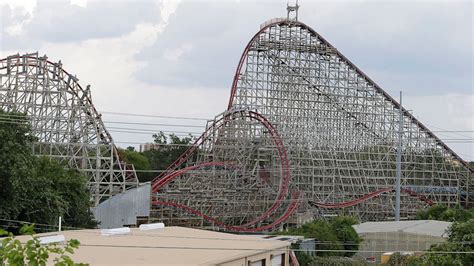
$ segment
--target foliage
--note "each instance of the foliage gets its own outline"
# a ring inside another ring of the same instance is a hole
[[[423,261],[422,257],[421,257],[414,255],[403,255],[398,252],[394,253],[390,257],[389,261],[385,264],[383,265],[394,266],[415,266],[428,265]]]
[[[448,241],[445,243],[434,245],[430,248],[430,251],[453,252],[472,252],[470,253],[428,253],[426,256],[426,260],[431,263],[434,263],[438,265],[471,265],[474,260],[474,219],[471,219],[465,222],[454,222],[448,231]]]
[[[451,266],[460,265],[471,265],[474,260],[474,219],[470,219],[469,221],[463,222],[454,222],[448,231],[448,242],[432,245],[428,251],[422,256],[402,256],[396,253],[392,255],[387,265],[398,265],[403,266],[420,265],[424,266],[439,265]]]
[[[343,252],[342,250],[358,250],[358,245],[362,240],[351,226],[358,221],[351,217],[340,216],[332,219],[329,222],[320,220],[305,224],[298,228],[290,229],[283,234],[292,235],[301,235],[307,238],[314,238],[316,242],[316,249],[321,250],[327,250],[325,251],[320,251],[316,252],[316,256],[351,256],[355,254],[355,252]],[[328,250],[340,250],[342,252],[326,251]]]
[[[388,265],[441,265],[471,265],[474,260],[474,215],[473,210],[466,210],[461,207],[449,208],[443,205],[435,205],[426,210],[420,211],[417,216],[418,219],[430,219],[448,221],[454,222],[447,231],[448,237],[448,242],[436,244],[431,246],[427,253],[420,257],[412,256],[402,256],[399,254],[392,255]]]
[[[52,187],[53,193],[58,195],[65,203],[64,213],[58,213],[63,216],[64,224],[65,226],[86,228],[97,228],[97,222],[93,218],[90,208],[90,193],[87,184],[87,178],[76,170],[71,169],[67,169],[61,164],[56,161],[43,157],[39,157],[35,162],[35,175],[39,178],[45,179],[44,182],[48,179],[51,187]],[[54,221],[56,221],[58,216],[56,216]]]
[[[32,154],[31,144],[34,139],[31,135],[30,126],[26,123],[21,122],[26,117],[17,113],[5,113],[0,110],[0,183],[0,217],[12,220],[20,220],[38,223],[55,224],[59,216],[64,217],[64,226],[85,227],[91,228],[96,226],[89,209],[90,205],[90,197],[86,177],[75,170],[68,170],[59,162],[43,157],[37,157]],[[12,123],[5,118],[14,118],[18,122]]]
[[[430,219],[454,222],[447,231],[448,237],[448,242],[432,245],[427,253],[420,257],[412,256],[402,256],[399,254],[392,255],[388,265],[471,265],[474,260],[474,253],[469,253],[474,251],[474,214],[473,210],[466,210],[459,206],[452,208],[442,205],[434,205],[428,209],[420,211],[417,215],[417,219]]]
[[[308,265],[313,262],[314,257],[308,254],[303,251],[296,251],[295,254],[297,260],[299,264],[299,265],[303,266]],[[291,246],[294,249],[299,249],[299,245],[297,244],[295,244]]]
[[[182,154],[187,150],[192,141],[192,136],[180,138],[174,134],[170,134],[167,138],[162,131],[157,134],[153,134],[154,142],[158,144],[163,144],[159,149],[142,152],[149,160],[152,169],[160,170],[164,170],[178,158]]]
[[[367,266],[371,265],[362,260],[344,257],[313,257],[311,261],[307,264],[299,264],[302,265],[308,265],[315,266],[319,265],[330,266]]]
[[[358,235],[352,225],[358,224],[358,222],[355,218],[346,216],[340,216],[333,218],[330,222],[331,227],[337,238],[342,244],[344,250],[349,251],[347,250],[352,250],[357,251],[359,247],[358,243],[359,244],[362,240]],[[353,256],[356,252],[349,252],[344,253],[343,255],[348,257]]]
[[[317,243],[316,245],[316,249],[321,250],[342,250],[343,248],[341,244],[338,240],[336,235],[333,231],[332,228],[328,222],[321,220],[305,224],[298,228],[293,229],[289,229],[285,234],[292,235],[301,235],[307,238],[314,238]],[[316,256],[338,256],[342,254],[342,252],[323,251],[316,252]]]
[[[7,218],[17,217],[22,211],[22,205],[21,205],[23,193],[19,193],[24,189],[20,181],[22,177],[29,176],[32,167],[31,156],[31,148],[29,145],[34,139],[29,133],[31,128],[27,122],[22,123],[21,114],[13,113],[6,113],[0,110],[0,188],[0,217]],[[9,121],[19,121],[13,123]]]
[[[474,209],[467,210],[462,207],[458,205],[453,208],[449,208],[445,205],[437,205],[439,204],[431,206],[430,208],[424,210],[420,210],[417,214],[416,218],[420,220],[436,220],[454,222],[463,222],[474,218]]]
[[[145,172],[152,169],[148,158],[143,153],[137,152],[133,149],[132,148],[134,147],[127,147],[127,149],[123,150],[124,149],[119,149],[119,155],[121,159],[128,163],[133,164],[134,167],[137,172],[137,175],[140,181],[140,182],[144,182],[152,180],[156,175],[155,173],[149,172]]]
[[[46,265],[51,254],[57,254],[53,260],[54,264],[58,266],[87,265],[89,264],[76,263],[70,258],[69,254],[74,254],[74,249],[78,248],[80,244],[78,240],[72,239],[68,241],[62,248],[55,243],[50,243],[45,245],[41,244],[39,238],[33,235],[31,239],[24,243],[14,237],[13,234],[0,229],[0,236],[7,235],[7,237],[1,239],[0,252],[0,265],[36,265],[41,266]],[[33,225],[29,226],[25,225],[19,230],[24,234],[34,235]]]
[[[171,164],[182,154],[187,150],[193,140],[191,135],[181,138],[173,134],[167,136],[161,131],[158,133],[152,135],[154,143],[160,144],[159,148],[140,152],[136,152],[133,147],[128,147],[125,150],[121,149],[119,151],[121,159],[134,165],[140,182],[145,182],[153,180],[161,171],[166,169]],[[151,172],[148,170],[156,170],[156,172]]]

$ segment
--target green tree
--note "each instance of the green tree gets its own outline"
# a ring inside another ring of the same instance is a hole
[[[64,217],[65,225],[80,227],[96,227],[89,209],[90,205],[90,196],[85,176],[74,170],[66,170],[64,165],[44,157],[33,156],[31,146],[34,139],[25,115],[14,113],[7,113],[0,110],[0,180],[1,184],[0,195],[0,217],[6,219],[27,221],[36,223],[55,224],[59,216]]]
[[[87,186],[87,178],[76,170],[74,169],[66,169],[65,166],[58,162],[45,157],[40,157],[35,160],[34,175],[37,180],[41,180],[43,185],[47,182],[49,185],[48,189],[51,190],[52,198],[57,197],[64,202],[64,208],[57,208],[62,212],[58,214],[63,216],[65,226],[88,228],[94,228],[97,226],[97,222],[93,218],[90,208],[90,192]],[[58,215],[54,220],[50,222],[52,223],[56,222]],[[38,219],[30,219],[32,222]]]
[[[164,170],[184,153],[190,146],[193,139],[191,135],[187,137],[180,138],[174,134],[170,134],[167,138],[162,131],[157,134],[153,134],[154,142],[162,145],[157,149],[145,151],[144,150],[143,155],[147,157],[150,163],[151,168],[158,171],[155,175],[156,176],[160,173],[159,171]]]
[[[393,266],[426,266],[424,265],[428,266],[430,265],[423,261],[423,258],[415,255],[403,255],[398,252],[394,253],[390,257],[389,261],[385,264],[382,265]]]
[[[354,250],[354,252],[345,252],[344,255],[348,257],[353,256],[359,248],[359,243],[363,240],[359,236],[356,231],[352,226],[353,225],[358,224],[358,222],[355,218],[346,216],[338,216],[330,220],[330,224],[333,231],[337,238],[343,245],[343,249],[347,251],[350,250]]]
[[[458,205],[452,208],[449,208],[445,205],[437,204],[423,210],[420,210],[417,214],[416,218],[420,220],[436,220],[454,222],[463,222],[468,220],[474,218],[474,209],[468,210],[463,208],[462,206]]]
[[[323,220],[314,221],[310,223],[307,223],[298,228],[292,228],[283,233],[287,235],[300,235],[306,238],[314,238],[316,243],[315,247],[319,250],[326,250],[328,251],[320,251],[316,252],[316,256],[351,256],[355,254],[355,252],[343,252],[342,250],[354,250],[354,251],[358,250],[358,245],[362,240],[351,226],[358,223],[354,218],[342,216],[340,217],[335,217],[328,222]],[[341,252],[330,251],[327,250],[340,250]]]
[[[121,159],[128,163],[133,164],[140,182],[146,182],[151,180],[156,176],[155,173],[151,172],[146,172],[152,169],[148,158],[143,153],[137,152],[132,149],[129,147],[126,149],[119,149],[119,155]]]
[[[474,260],[474,219],[471,219],[465,222],[454,222],[448,231],[448,242],[434,245],[429,249],[430,253],[425,254],[423,262],[428,265],[471,265]]]
[[[30,176],[33,163],[31,159],[31,148],[30,144],[34,139],[30,134],[30,126],[21,114],[15,113],[7,113],[0,110],[0,200],[0,216],[9,219],[17,217],[22,211],[24,207],[22,204],[24,193],[21,192],[25,190],[21,181],[22,178]]]

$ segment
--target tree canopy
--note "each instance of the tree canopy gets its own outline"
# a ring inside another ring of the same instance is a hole
[[[423,220],[436,220],[454,222],[464,222],[474,218],[474,209],[465,209],[461,206],[458,205],[454,207],[450,208],[445,205],[437,204],[423,210],[420,210],[417,214],[416,219]]]
[[[119,152],[121,159],[134,165],[140,182],[145,182],[153,180],[157,176],[178,158],[182,154],[183,154],[190,145],[193,140],[191,135],[181,138],[173,134],[167,136],[161,131],[156,134],[152,134],[153,142],[159,146],[154,149],[138,152],[132,147],[128,147],[125,149],[119,149]]]
[[[7,113],[1,110],[0,112],[0,216],[6,220],[13,220],[26,221],[34,223],[56,225],[59,216],[63,217],[65,226],[82,227],[92,228],[96,226],[96,222],[92,220],[92,215],[89,209],[90,205],[90,195],[87,185],[87,178],[76,170],[66,169],[65,165],[45,157],[39,157],[32,154],[32,143],[35,139],[32,135],[30,127],[25,116],[19,113]],[[11,230],[15,231],[15,224],[2,221],[4,227],[12,226]]]
[[[316,252],[316,256],[324,257],[331,256],[344,256],[349,257],[354,255],[358,249],[359,244],[362,240],[352,226],[353,225],[358,223],[358,221],[351,217],[339,216],[333,218],[328,221],[323,220],[319,220],[307,223],[298,228],[292,228],[283,233],[287,235],[300,235],[306,238],[311,238],[315,239],[316,249],[321,250],[336,250],[334,251],[320,251]],[[297,253],[298,257],[306,256],[301,253]],[[311,261],[311,258],[299,258],[302,259]],[[280,231],[276,234],[282,234]]]

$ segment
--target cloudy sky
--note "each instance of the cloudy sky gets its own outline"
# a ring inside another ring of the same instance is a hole
[[[167,123],[203,126],[206,121],[118,115],[111,112],[168,116],[211,118],[225,110],[234,71],[243,48],[265,20],[286,16],[286,0],[260,1],[104,1],[71,0],[67,1],[0,0],[0,58],[13,54],[39,51],[40,55],[46,54],[53,61],[61,60],[65,69],[76,75],[83,86],[90,84],[94,103],[99,111],[103,112],[105,120],[119,146],[126,146],[151,140],[149,132],[157,130],[188,132],[201,132],[199,127],[166,127]],[[300,0],[300,20],[311,26],[357,65],[391,95],[398,99],[398,91],[403,90],[405,107],[443,139],[465,160],[474,161],[473,22],[473,5],[471,1],[318,1]],[[124,133],[127,127],[139,128],[136,133]],[[129,125],[112,121],[144,123],[141,125]],[[457,132],[440,132],[448,130]]]

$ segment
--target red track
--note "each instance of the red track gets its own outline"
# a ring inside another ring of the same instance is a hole
[[[287,219],[291,216],[297,208],[299,204],[299,193],[293,193],[292,199],[287,209],[283,215],[276,219],[271,223],[267,225],[253,228],[246,228],[242,226],[236,226],[225,224],[225,223],[187,206],[185,205],[171,202],[155,200],[154,199],[151,204],[168,206],[181,209],[185,211],[204,218],[206,220],[212,222],[216,225],[231,231],[246,232],[255,232],[264,231],[275,227]]]
[[[268,130],[273,141],[277,149],[280,160],[282,178],[280,182],[279,192],[272,206],[261,215],[252,221],[248,223],[238,226],[229,225],[225,223],[189,207],[189,206],[171,202],[159,201],[155,197],[151,204],[168,206],[181,209],[203,218],[219,226],[233,231],[250,232],[264,231],[273,228],[287,219],[297,208],[299,204],[300,196],[298,192],[293,192],[289,206],[283,215],[276,219],[270,224],[263,226],[252,228],[249,227],[258,223],[271,216],[282,203],[288,194],[291,176],[289,168],[289,163],[284,145],[282,140],[274,126],[262,115],[253,111],[232,111],[231,109],[240,70],[245,60],[245,56],[251,45],[258,37],[265,30],[273,24],[270,24],[260,30],[252,39],[248,44],[239,62],[232,86],[231,96],[229,100],[228,113],[218,120],[216,124],[220,123],[218,128],[214,128],[210,127],[174,162],[160,175],[153,180],[152,185],[153,195],[167,184],[177,177],[191,170],[209,166],[235,166],[230,162],[207,162],[177,170],[179,166],[186,162],[199,146],[208,138],[207,134],[221,127],[227,122],[236,118],[236,114],[258,121]],[[308,201],[312,205],[321,208],[326,208],[330,209],[350,207],[380,195],[384,193],[393,192],[394,188],[383,188],[367,194],[357,199],[339,203],[323,203]],[[410,189],[402,189],[402,192],[409,194],[430,205],[434,202]],[[95,115],[99,115],[90,98],[86,98],[92,108]],[[25,58],[38,60],[38,58],[30,56],[18,56],[17,58]],[[71,75],[63,69],[59,68],[67,76]],[[300,24],[313,32],[315,31],[303,24]],[[27,65],[38,66],[29,61]],[[50,61],[46,61],[47,64],[55,64]],[[72,92],[78,97],[77,92],[73,90]],[[110,134],[106,130],[106,134],[111,138]],[[79,90],[83,90],[78,83]],[[0,60],[2,63],[6,58]]]
[[[384,188],[371,192],[357,199],[349,201],[337,203],[323,203],[311,201],[309,201],[310,204],[316,207],[330,209],[344,208],[353,206],[380,195],[384,193],[391,192],[392,192],[396,189],[393,188]],[[429,205],[433,205],[433,201],[432,201],[424,196],[418,194],[412,190],[404,188],[402,188],[401,191],[412,196],[416,197]]]
[[[194,152],[208,137],[208,133],[212,130],[216,130],[220,128],[228,122],[238,117],[247,117],[261,123],[268,131],[277,149],[281,164],[281,171],[282,177],[279,190],[277,197],[270,208],[265,211],[262,215],[247,223],[239,226],[229,225],[183,204],[158,200],[157,198],[153,197],[152,205],[162,205],[181,209],[185,211],[204,218],[206,220],[212,222],[216,225],[232,231],[251,232],[263,231],[274,227],[288,218],[297,209],[299,196],[293,195],[286,212],[272,223],[262,227],[248,228],[271,216],[282,203],[288,194],[291,175],[289,168],[289,163],[283,141],[272,124],[264,117],[256,112],[252,111],[234,111],[227,114],[215,122],[218,127],[209,127],[194,143],[191,147],[172,164],[168,167],[166,171],[153,180],[152,191],[154,195],[167,184],[179,176],[189,171],[210,166],[226,166],[237,167],[231,162],[206,162],[181,169],[176,170],[176,168],[185,162]],[[337,203],[324,203],[309,201],[310,204],[316,207],[321,208],[333,209],[350,207],[385,193],[394,191],[394,188],[383,188],[367,194],[357,199],[349,201]],[[419,195],[414,191],[407,189],[402,189],[403,192],[416,197],[430,205],[434,203],[425,197]]]
[[[231,162],[207,162],[192,166],[187,167],[179,170],[175,170],[178,166],[186,162],[196,149],[208,138],[207,135],[211,130],[217,130],[230,121],[238,117],[247,117],[257,121],[267,129],[276,147],[280,159],[282,176],[277,197],[270,208],[268,209],[257,218],[245,224],[241,225],[235,228],[247,228],[264,220],[273,214],[287,196],[288,194],[291,175],[289,168],[289,163],[284,145],[282,140],[275,128],[265,117],[258,113],[253,111],[244,111],[240,110],[236,111],[231,111],[215,122],[219,127],[209,127],[194,143],[191,147],[172,164],[168,167],[166,171],[153,180],[152,189],[153,194],[157,193],[161,188],[180,175],[192,170],[208,166],[222,166],[231,165]],[[190,207],[178,204],[172,205],[175,207],[185,209],[195,214],[199,213],[195,210],[191,211]],[[201,216],[206,219],[212,217],[206,216]],[[161,201],[154,200],[155,204]]]

